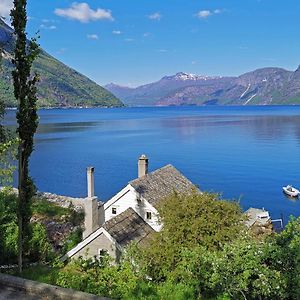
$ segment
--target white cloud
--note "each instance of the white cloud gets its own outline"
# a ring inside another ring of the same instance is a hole
[[[152,14],[147,17],[152,20],[157,20],[157,21],[161,20],[162,16],[159,12],[156,12]]]
[[[113,21],[114,19],[110,10],[102,9],[103,8],[98,8],[94,10],[90,8],[89,4],[85,3],[81,3],[73,2],[69,8],[64,9],[58,8],[54,11],[56,15],[70,19],[76,20],[81,22],[83,23],[87,23],[90,21],[105,20],[109,20]]]
[[[42,19],[42,22],[45,23],[58,23],[58,21],[53,19]]]
[[[213,15],[217,14],[221,14],[222,12],[222,10],[220,9],[217,9],[213,10],[202,10],[197,13],[196,16],[201,19],[205,19]]]
[[[198,17],[201,18],[206,18],[212,15],[212,12],[208,10],[201,10],[203,11],[199,11],[197,14]]]
[[[46,26],[48,25],[42,24],[40,26],[41,29],[52,30],[54,30],[58,28],[54,25]]]
[[[9,17],[10,13],[11,8],[12,10],[13,4],[13,0],[1,0],[0,3],[0,17]]]
[[[116,35],[119,35],[123,33],[119,30],[113,30],[112,33]]]
[[[216,9],[215,11],[214,9],[214,14],[218,14],[222,13],[222,10],[220,9]]]
[[[133,42],[135,40],[132,38],[126,38],[125,41],[128,42]]]
[[[152,33],[146,32],[143,34],[143,37],[149,37],[151,34]]]
[[[88,33],[87,38],[93,40],[98,40],[99,38],[100,37],[96,34],[89,34]]]
[[[159,49],[158,52],[163,53],[169,52],[165,49]]]

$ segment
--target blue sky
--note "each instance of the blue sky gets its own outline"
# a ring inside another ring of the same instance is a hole
[[[31,35],[39,29],[41,34],[40,45],[52,55],[102,85],[111,82],[133,86],[157,80],[166,75],[170,75],[180,71],[206,75],[239,75],[248,71],[267,66],[275,66],[293,70],[300,64],[300,0],[88,0],[75,2],[67,0],[28,0],[28,13],[29,17],[28,32]],[[8,0],[0,0],[0,14],[5,15],[12,1]]]

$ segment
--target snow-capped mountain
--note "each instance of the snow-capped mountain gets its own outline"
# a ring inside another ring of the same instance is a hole
[[[235,77],[208,76],[198,75],[181,72],[171,76],[165,76],[161,80],[135,88],[125,88],[113,86],[106,86],[106,88],[112,92],[128,105],[139,106],[145,106],[158,105],[162,106],[175,105],[245,105],[300,104],[300,66],[295,72],[286,70],[281,68],[270,68],[263,68]]]
[[[166,76],[161,79],[164,80],[175,80],[188,81],[207,80],[211,80],[223,78],[219,76],[207,76],[203,75],[189,74],[184,72],[180,72],[172,76]]]

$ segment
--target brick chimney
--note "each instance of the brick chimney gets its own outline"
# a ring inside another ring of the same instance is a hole
[[[83,233],[83,238],[85,238],[99,228],[100,223],[99,214],[98,203],[98,199],[95,195],[94,188],[94,167],[88,167],[87,170],[87,192],[88,196],[85,200],[84,210],[85,212],[85,229]]]
[[[148,175],[148,159],[146,155],[144,154],[140,156],[138,162],[138,176],[139,178],[145,176],[147,173]]]

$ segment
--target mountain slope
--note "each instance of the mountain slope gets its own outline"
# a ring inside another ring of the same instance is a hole
[[[123,106],[122,102],[118,99],[110,92],[95,83],[83,75],[65,65],[42,50],[38,58],[34,63],[33,70],[38,72],[40,76],[40,81],[38,84],[38,105],[44,107],[48,106],[57,107],[95,106],[102,106],[106,107],[119,106]],[[0,19],[0,43],[4,50],[2,65],[2,69],[0,72],[0,96],[4,99],[6,106],[15,106],[16,102],[13,95],[11,71],[13,67],[10,60],[12,56],[14,41],[13,33],[12,29],[8,26]]]
[[[171,76],[164,77],[160,80],[156,82],[132,89],[118,86],[111,84],[106,87],[112,92],[116,91],[117,96],[126,104],[142,106],[151,105],[158,105],[162,106],[173,105],[255,105],[296,104],[300,104],[300,67],[294,72],[285,70],[281,68],[263,68],[242,75],[238,77],[210,77],[181,73]]]
[[[124,87],[113,84],[106,85],[105,87],[121,99],[124,103],[128,105],[139,106],[147,106],[156,105],[160,100],[165,98],[171,93],[185,87],[192,86],[200,86],[205,87],[215,82],[222,83],[231,81],[231,78],[216,77],[202,76],[184,73],[180,72],[173,76],[165,76],[160,80],[156,82],[140,86],[134,89],[132,88]]]

